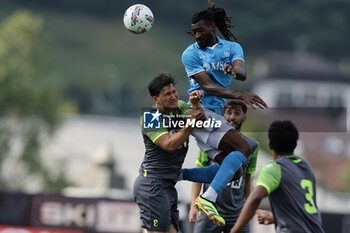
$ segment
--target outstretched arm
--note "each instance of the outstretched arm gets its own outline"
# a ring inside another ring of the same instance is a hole
[[[234,60],[232,65],[227,65],[222,68],[222,71],[226,74],[231,74],[234,79],[242,81],[245,81],[247,77],[247,73],[245,68],[245,64],[243,60],[237,59],[235,60]]]
[[[240,99],[254,109],[258,107],[262,109],[267,108],[267,105],[260,97],[253,93],[246,93],[241,91],[228,89],[225,88],[217,85],[213,83],[211,79],[205,71],[202,71],[190,77],[192,78],[210,95],[216,96],[229,99]]]
[[[257,209],[260,204],[262,199],[267,196],[268,193],[265,187],[258,185],[251,194],[245,204],[241,212],[239,217],[234,226],[231,230],[230,233],[236,233],[240,232],[243,227],[252,219]]]

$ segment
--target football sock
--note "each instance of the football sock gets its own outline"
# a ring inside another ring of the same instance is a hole
[[[226,157],[223,161],[219,169],[210,185],[214,190],[218,193],[224,189],[227,184],[231,181],[234,175],[241,165],[246,162],[246,158],[241,152],[237,151],[234,151],[229,154]]]
[[[208,188],[201,196],[206,199],[212,202],[215,202],[218,195],[218,193],[211,187],[213,186],[209,186]]]
[[[183,169],[183,171],[182,176],[184,180],[187,180],[195,182],[204,183],[211,183],[220,167],[219,165],[215,164],[216,165],[212,165],[205,167],[191,168],[187,168]]]

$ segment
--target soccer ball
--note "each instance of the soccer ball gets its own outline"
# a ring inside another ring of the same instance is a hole
[[[141,4],[135,4],[137,5],[133,5],[127,9],[124,15],[123,21],[126,28],[131,32],[137,34],[141,34],[151,29],[154,19],[152,11],[146,6]]]

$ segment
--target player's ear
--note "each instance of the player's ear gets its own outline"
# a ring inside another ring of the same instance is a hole
[[[154,101],[155,103],[157,101],[158,97],[156,96],[152,96],[152,98]]]
[[[268,145],[269,149],[272,150],[273,150],[272,145],[271,147],[271,142],[269,140]]]
[[[245,122],[247,118],[247,115],[244,115],[243,120],[243,122]]]

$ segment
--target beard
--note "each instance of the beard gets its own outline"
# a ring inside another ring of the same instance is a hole
[[[234,126],[237,131],[240,131],[243,123],[243,119],[239,122],[228,122],[233,126]]]
[[[199,44],[200,49],[204,49],[212,44],[213,39],[211,37],[203,38],[204,37],[200,38],[197,40],[198,46]]]

